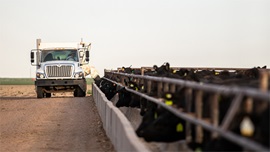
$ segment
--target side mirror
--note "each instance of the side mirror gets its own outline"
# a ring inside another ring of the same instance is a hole
[[[89,51],[88,50],[84,53],[86,53],[86,61],[89,62]]]
[[[31,52],[30,59],[31,57],[31,63],[34,63],[34,52]]]
[[[32,51],[31,49],[30,56],[30,61],[32,66],[36,66],[40,64],[40,51],[42,50],[38,49],[33,49]]]

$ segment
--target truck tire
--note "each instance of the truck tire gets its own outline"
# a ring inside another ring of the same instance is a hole
[[[77,97],[77,89],[75,89],[74,93],[74,97]]]
[[[49,98],[51,97],[51,93],[46,93],[46,97]]]
[[[42,87],[37,87],[37,98],[43,98],[44,96],[43,90]]]
[[[86,94],[81,88],[77,87],[74,92],[74,97],[85,97]]]

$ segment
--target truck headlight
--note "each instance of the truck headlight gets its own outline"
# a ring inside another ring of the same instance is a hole
[[[40,73],[37,73],[36,76],[38,78],[44,78],[45,77],[44,74]]]
[[[83,74],[84,73],[80,72],[75,74],[75,78],[78,78],[83,77]]]
[[[40,74],[40,78],[44,78],[44,75],[42,74]]]

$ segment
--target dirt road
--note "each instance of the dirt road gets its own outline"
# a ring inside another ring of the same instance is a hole
[[[63,95],[59,96],[55,95],[51,98],[36,99],[33,86],[0,86],[0,152],[13,151],[72,151],[80,152],[89,151],[114,151],[113,146],[107,137],[102,127],[102,123],[99,116],[92,97],[88,95],[86,98],[74,98],[68,95],[64,96]],[[24,89],[19,87],[26,87]]]

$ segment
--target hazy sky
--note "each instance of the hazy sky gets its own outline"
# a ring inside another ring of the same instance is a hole
[[[171,66],[184,67],[238,67],[251,68],[255,66],[270,66],[270,0],[0,0],[0,49],[1,53],[0,68],[0,77],[34,77],[35,73],[35,68],[30,65],[30,50],[36,47],[36,38],[41,38],[43,42],[79,42],[83,37],[83,41],[92,42],[91,59],[90,64],[96,67],[102,76],[104,69],[115,69],[119,67],[132,65],[132,67],[151,66],[155,64],[159,66],[165,62],[169,62]]]

